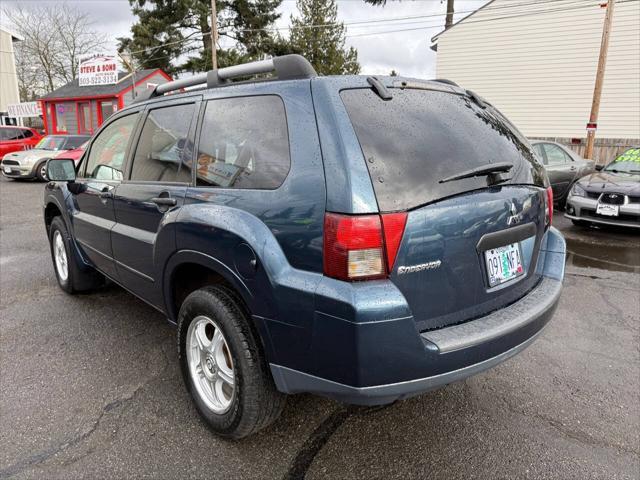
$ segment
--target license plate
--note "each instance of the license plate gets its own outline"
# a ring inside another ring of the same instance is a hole
[[[11,168],[6,166],[3,169],[5,173],[10,174],[11,172]]]
[[[519,242],[484,251],[487,272],[489,283],[491,287],[505,283],[518,277],[524,274],[524,270],[522,264],[521,252]]]
[[[600,203],[597,207],[596,213],[600,215],[611,216],[618,216],[619,214],[619,205],[604,204]]]

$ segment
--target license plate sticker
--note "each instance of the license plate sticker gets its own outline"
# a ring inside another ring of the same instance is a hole
[[[596,213],[600,215],[611,216],[618,216],[619,214],[619,205],[605,204],[599,203],[597,206]]]
[[[522,256],[519,242],[484,251],[485,261],[488,279],[490,288],[510,281],[524,274],[524,269],[522,263]]]
[[[7,173],[11,173],[11,168],[6,166],[4,168],[4,172]]]

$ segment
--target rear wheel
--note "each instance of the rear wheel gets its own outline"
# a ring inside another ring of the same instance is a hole
[[[193,292],[185,300],[180,309],[178,324],[178,350],[183,378],[199,413],[217,435],[236,439],[245,437],[267,426],[277,419],[283,409],[286,397],[276,389],[259,345],[259,340],[249,324],[250,319],[233,292],[229,289],[221,286],[211,286]]]
[[[57,216],[52,221],[49,230],[49,237],[52,257],[54,268],[59,285],[64,291],[71,294],[97,287],[104,284],[104,277],[90,267],[86,266],[80,268],[81,261],[77,257],[74,250],[71,246],[71,240],[65,224],[61,217]]]

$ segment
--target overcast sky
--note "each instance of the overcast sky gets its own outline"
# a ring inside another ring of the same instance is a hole
[[[407,19],[390,22],[390,19],[428,15],[444,14],[446,7],[446,1],[437,0],[399,1],[389,0],[385,7],[376,7],[366,4],[361,0],[338,0],[339,19],[347,24],[357,22],[376,20],[386,20],[385,22],[365,25],[347,25],[347,45],[356,47],[363,74],[387,74],[393,69],[404,75],[431,79],[435,74],[435,53],[430,50],[430,38],[441,30],[444,23],[444,16],[417,19]],[[106,33],[111,40],[110,45],[105,45],[105,50],[115,50],[115,38],[129,35],[131,26],[135,21],[127,0],[71,0],[66,2],[68,8],[77,8],[87,11],[94,20],[96,30]],[[457,13],[456,20],[483,5],[488,0],[456,0],[455,7]],[[288,27],[290,14],[297,15],[295,0],[284,0],[280,9],[282,16],[276,25],[280,27]],[[2,0],[2,5],[10,8],[19,4],[26,7],[47,2],[55,5],[64,3],[57,0]],[[382,33],[399,29],[416,29],[412,31]],[[5,18],[0,23],[6,24]]]

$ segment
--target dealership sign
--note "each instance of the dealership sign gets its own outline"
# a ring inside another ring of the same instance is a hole
[[[115,84],[118,80],[117,63],[115,56],[102,53],[86,55],[80,56],[79,75],[79,86],[89,86]]]
[[[39,102],[24,102],[26,103],[9,104],[7,108],[8,116],[11,117],[17,118],[34,117],[38,117],[42,115],[42,113]]]

